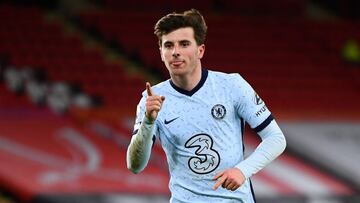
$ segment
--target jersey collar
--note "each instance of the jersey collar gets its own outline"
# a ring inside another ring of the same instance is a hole
[[[208,70],[203,68],[202,71],[201,79],[197,85],[191,90],[190,91],[186,90],[183,89],[176,86],[170,78],[170,83],[173,88],[177,91],[182,94],[184,94],[188,96],[192,96],[194,94],[202,87],[206,80],[208,75]]]

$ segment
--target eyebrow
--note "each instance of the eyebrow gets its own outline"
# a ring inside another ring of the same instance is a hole
[[[191,43],[191,41],[189,40],[181,40],[177,42],[181,43]],[[165,45],[166,44],[174,44],[174,41],[165,41],[163,44]]]
[[[179,43],[191,43],[191,41],[189,40],[180,40]]]
[[[171,41],[166,41],[162,44],[166,45],[164,44],[173,44],[173,42]]]

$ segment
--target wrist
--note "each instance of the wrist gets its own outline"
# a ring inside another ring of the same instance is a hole
[[[147,125],[153,125],[155,121],[155,120],[148,117],[147,113],[146,112],[143,120],[143,123]]]
[[[244,177],[246,179],[251,177],[252,175],[250,171],[249,171],[247,167],[240,163],[241,164],[236,165],[235,168],[239,169],[239,170]]]

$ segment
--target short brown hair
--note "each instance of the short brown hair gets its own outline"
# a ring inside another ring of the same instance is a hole
[[[191,9],[191,10],[184,11],[183,13],[178,13],[174,12],[167,15],[161,18],[156,24],[154,28],[154,34],[157,36],[159,41],[159,45],[161,46],[162,42],[161,37],[177,29],[182,28],[189,27],[193,28],[195,41],[196,41],[198,46],[204,43],[206,36],[207,30],[207,26],[203,17],[199,11],[195,9]]]

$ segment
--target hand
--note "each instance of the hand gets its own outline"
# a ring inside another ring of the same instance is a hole
[[[154,122],[156,119],[159,111],[160,111],[162,104],[165,99],[165,97],[164,96],[154,95],[152,91],[151,86],[149,82],[146,83],[147,96],[148,94],[146,101],[146,115],[150,122]]]
[[[215,191],[221,184],[222,186],[222,187],[228,190],[234,191],[237,189],[243,184],[245,180],[245,176],[243,174],[240,169],[236,168],[231,168],[220,172],[219,173],[215,175],[214,180],[217,180],[213,188]]]

